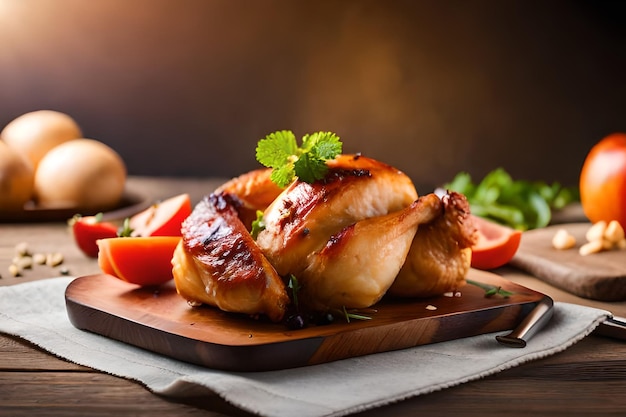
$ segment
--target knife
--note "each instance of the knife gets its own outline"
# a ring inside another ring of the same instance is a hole
[[[500,344],[508,347],[521,348],[525,347],[529,339],[548,323],[553,313],[553,301],[549,296],[545,296],[516,328],[508,334],[496,336],[496,339]],[[626,318],[612,316],[600,323],[598,327],[594,330],[594,334],[620,340],[626,340]]]
[[[553,314],[553,308],[554,302],[550,297],[546,296],[539,301],[539,302],[516,328],[512,330],[509,334],[496,336],[496,339],[501,345],[516,348],[521,348],[525,347],[529,339],[532,337],[548,323]]]

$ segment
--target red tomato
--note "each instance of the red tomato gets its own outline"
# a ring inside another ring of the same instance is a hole
[[[133,235],[142,236],[181,236],[181,223],[192,213],[192,208],[190,198],[188,194],[181,194],[152,205],[147,209],[130,217],[130,226],[134,231]]]
[[[173,279],[171,262],[174,250],[182,238],[173,236],[156,236],[154,237],[119,237],[98,240],[99,251],[98,258],[98,263],[102,271],[107,274],[112,275],[124,281],[143,286],[158,285]]]
[[[97,239],[117,237],[117,227],[114,223],[100,221],[100,215],[94,216],[85,216],[75,215],[69,222],[72,228],[72,233],[75,241],[80,250],[86,255],[94,258],[98,256],[98,250]]]
[[[478,230],[478,240],[472,248],[472,255],[471,266],[475,268],[485,270],[497,268],[506,264],[512,259],[520,245],[522,232],[485,219],[477,216],[471,215]]]
[[[603,220],[609,222],[616,219],[626,229],[626,133],[614,133],[604,138],[591,149],[584,162],[580,176],[580,197],[583,210],[588,219],[593,223]]]

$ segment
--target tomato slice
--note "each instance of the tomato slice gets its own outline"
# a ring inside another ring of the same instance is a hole
[[[478,230],[478,237],[477,241],[472,248],[472,255],[471,266],[477,269],[487,270],[497,268],[504,265],[510,261],[518,250],[521,240],[522,232],[480,217],[472,215],[474,223]]]
[[[104,222],[100,220],[100,215],[94,216],[85,216],[75,215],[69,222],[75,242],[80,250],[86,255],[93,258],[98,257],[98,246],[96,241],[100,239],[116,237],[118,228],[115,224],[108,222]]]
[[[129,221],[133,234],[139,236],[181,236],[181,228],[182,222],[192,213],[192,208],[189,194],[181,194],[154,204],[148,208],[132,216]]]
[[[99,251],[98,258],[99,267],[103,272],[116,277],[127,282],[143,286],[158,285],[173,279],[171,262],[174,250],[182,238],[174,236],[155,236],[151,237],[118,237],[98,240]]]

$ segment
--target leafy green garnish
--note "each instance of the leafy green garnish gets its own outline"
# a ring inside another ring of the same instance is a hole
[[[252,221],[250,234],[255,241],[261,231],[265,229],[265,224],[263,216],[264,212],[260,210],[256,210],[256,218],[253,222]]]
[[[323,178],[327,171],[326,161],[334,158],[342,152],[342,144],[338,136],[330,132],[319,132],[305,135],[302,140],[302,146],[298,146],[295,135],[290,131],[284,130],[269,134],[258,142],[256,150],[256,158],[263,165],[272,169],[271,180],[281,187],[285,187],[297,177],[301,180],[310,183]]]
[[[540,181],[515,180],[502,168],[497,168],[489,173],[477,184],[473,182],[471,176],[465,172],[460,173],[449,183],[443,186],[447,189],[464,194],[467,198],[470,205],[471,212],[478,216],[483,217],[519,230],[526,230],[539,228],[547,226],[551,220],[553,211],[560,209],[571,203],[579,200],[578,188],[574,187],[563,187],[557,182],[550,184]]]
[[[130,218],[125,218],[121,227],[119,229],[118,227],[117,236],[120,237],[131,237],[132,233],[135,230],[130,227]]]

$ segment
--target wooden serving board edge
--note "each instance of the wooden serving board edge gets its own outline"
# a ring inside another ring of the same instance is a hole
[[[448,313],[435,317],[421,317],[373,326],[357,322],[352,326],[343,326],[341,331],[311,334],[306,337],[274,342],[236,346],[217,343],[186,336],[147,325],[141,318],[120,316],[100,307],[95,307],[73,296],[70,283],[66,292],[66,306],[69,319],[75,327],[179,360],[211,368],[232,371],[266,371],[314,365],[354,357],[401,349],[512,329],[546,296],[512,283],[513,288],[521,288],[529,292],[522,300],[505,302],[485,308]]]

